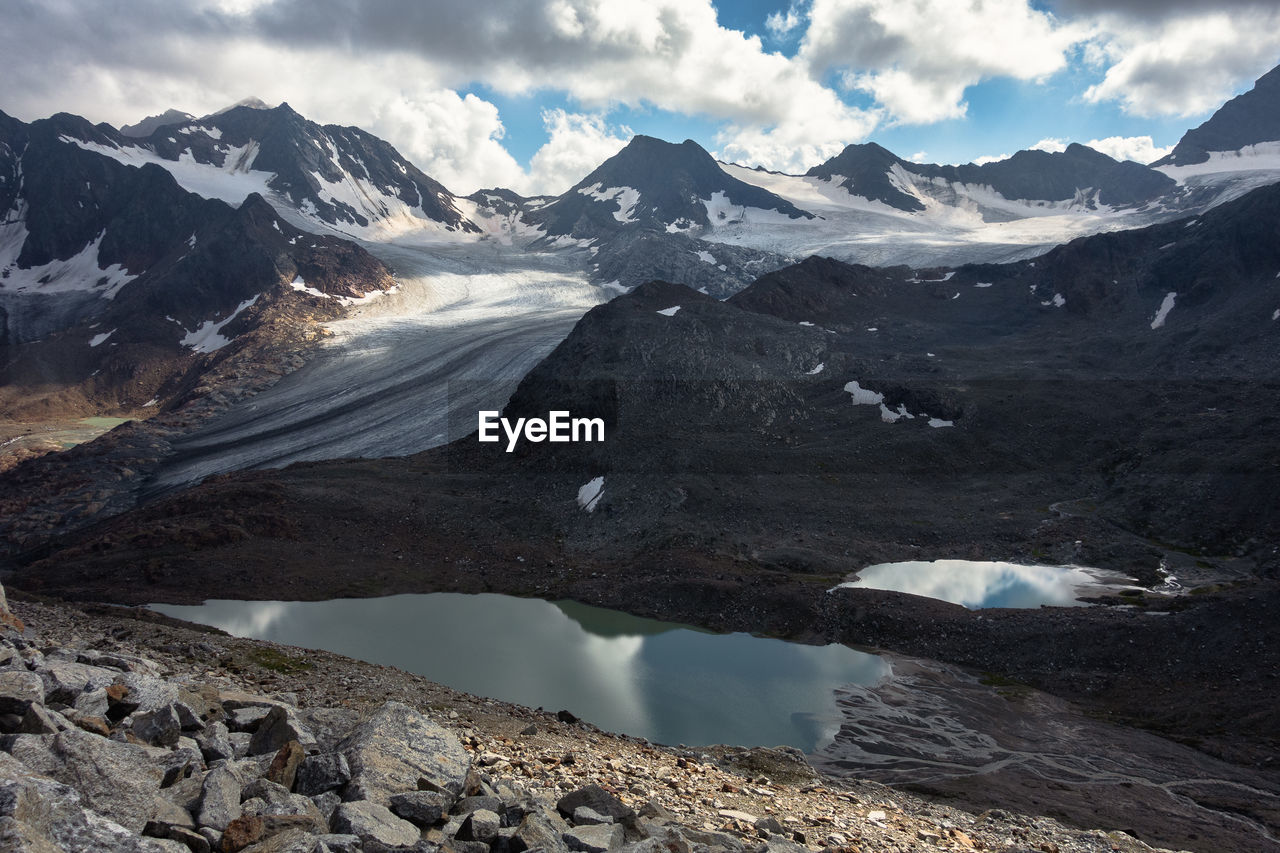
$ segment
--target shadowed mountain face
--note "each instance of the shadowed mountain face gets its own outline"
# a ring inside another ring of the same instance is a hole
[[[286,224],[259,195],[251,195],[238,207],[185,192],[160,165],[127,166],[65,140],[107,138],[82,119],[61,115],[28,125],[0,115],[0,174],[7,175],[0,198],[6,210],[0,230],[0,393],[10,416],[41,411],[67,392],[70,406],[140,406],[187,375],[198,376],[208,356],[272,317],[276,308],[334,316],[341,297],[357,297],[392,286],[386,267],[351,242],[307,234]]]
[[[721,197],[724,205],[776,211],[782,216],[794,219],[813,217],[779,196],[728,176],[707,152],[690,139],[678,145],[646,136],[635,136],[628,145],[551,204],[530,213],[526,218],[544,228],[549,237],[599,238],[630,227],[666,231],[685,231],[710,225],[706,201]]]
[[[265,186],[299,210],[329,225],[366,227],[406,216],[438,224],[446,230],[478,232],[479,228],[461,214],[451,193],[400,155],[389,143],[358,128],[333,125],[321,126],[299,115],[286,103],[274,108],[238,106],[210,116],[174,123],[156,124],[148,135],[124,134],[102,124],[92,128],[82,120],[64,122],[62,132],[110,156],[129,161],[151,159],[174,164],[174,170],[196,165],[227,174],[261,173]]]
[[[1176,182],[1152,168],[1131,162],[1122,162],[1075,142],[1062,152],[1020,151],[1007,159],[982,165],[968,164],[956,166],[913,163],[903,160],[875,143],[848,146],[841,154],[809,170],[805,175],[838,182],[851,193],[909,212],[925,210],[919,198],[904,191],[904,185],[913,179],[936,179],[978,187],[987,186],[1009,200],[1064,202],[1080,197],[1086,207],[1097,203],[1118,207],[1138,205],[1155,200],[1174,189]]]
[[[1211,152],[1230,152],[1263,142],[1280,141],[1280,66],[1258,79],[1250,91],[1231,99],[1215,112],[1206,122],[1184,134],[1172,152],[1154,165],[1191,165],[1207,161]]]

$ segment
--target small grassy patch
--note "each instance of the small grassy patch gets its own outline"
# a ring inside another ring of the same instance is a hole
[[[262,668],[283,674],[297,674],[311,669],[312,665],[308,660],[293,657],[274,649],[268,648],[258,648],[250,652],[248,656],[251,661]]]

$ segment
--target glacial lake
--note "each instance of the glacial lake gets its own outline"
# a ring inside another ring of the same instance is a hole
[[[1113,592],[1134,582],[1118,574],[1072,566],[1023,565],[1004,562],[956,560],[910,561],[872,565],[860,571],[856,579],[840,584],[837,588],[866,588],[907,593],[959,604],[970,609],[993,608],[1035,608],[1041,606],[1086,606],[1077,598],[1082,595],[1095,595],[1108,590]]]
[[[564,709],[597,726],[667,744],[767,746],[790,745],[810,753],[833,738],[841,721],[834,690],[847,684],[873,685],[891,673],[883,659],[839,645],[811,646],[737,633],[719,634],[567,601],[551,602],[491,594],[437,593],[315,602],[210,600],[199,606],[156,604],[151,609],[178,618],[219,628],[231,634],[333,652],[410,671],[462,691],[553,711]]]

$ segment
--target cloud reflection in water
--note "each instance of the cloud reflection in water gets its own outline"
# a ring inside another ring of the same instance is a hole
[[[475,595],[440,593],[315,602],[248,602],[211,600],[200,606],[154,605],[154,609],[172,616],[221,628],[233,634],[326,650],[415,672],[459,690],[553,710],[564,708],[601,727],[665,743],[767,745],[789,744],[810,751],[833,735],[839,720],[833,691],[842,684],[873,684],[890,673],[882,659],[841,646],[806,646],[741,634],[721,635],[569,602],[555,603],[489,594]]]

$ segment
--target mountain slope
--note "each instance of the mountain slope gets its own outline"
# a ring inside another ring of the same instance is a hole
[[[290,314],[337,315],[343,300],[387,289],[393,282],[384,266],[349,241],[306,234],[286,224],[260,196],[250,195],[238,208],[186,192],[159,165],[127,166],[66,140],[108,139],[107,133],[74,116],[61,115],[27,125],[0,114],[0,175],[6,176],[0,200],[5,206],[0,233],[0,389],[8,416],[67,408],[92,413],[121,408],[131,409],[181,393],[180,377],[198,374],[237,347],[212,357],[242,333]]]
[[[978,165],[972,163],[958,166],[919,164],[905,161],[875,143],[861,145],[851,145],[835,157],[807,171],[806,176],[836,182],[852,194],[878,201],[907,212],[925,210],[921,196],[936,195],[942,181],[959,186],[962,194],[965,187],[989,187],[1009,201],[1068,202],[1076,199],[1087,208],[1100,204],[1115,207],[1138,205],[1156,200],[1173,189],[1176,181],[1150,168],[1133,162],[1121,162],[1075,142],[1062,152],[1021,151],[1004,160]]]
[[[1260,143],[1280,141],[1280,65],[1257,80],[1251,90],[1228,101],[1205,122],[1185,134],[1170,154],[1153,164],[1157,166],[1186,166],[1207,162],[1212,152],[1234,152]]]
[[[760,209],[788,219],[809,219],[813,216],[776,195],[728,176],[707,152],[690,139],[678,145],[646,136],[636,136],[620,151],[553,202],[529,213],[526,218],[543,229],[550,238],[595,239],[633,228],[673,232],[708,228],[715,220],[733,216],[733,209]]]
[[[357,128],[316,124],[299,115],[286,103],[274,108],[239,106],[199,119],[157,127],[148,137],[134,140],[102,124],[89,133],[82,128],[68,128],[66,135],[82,146],[130,164],[153,162],[167,168],[186,189],[237,204],[253,190],[293,207],[313,219],[342,230],[357,230],[370,233],[428,226],[448,232],[480,232],[459,210],[452,194],[405,159],[388,143]]]

